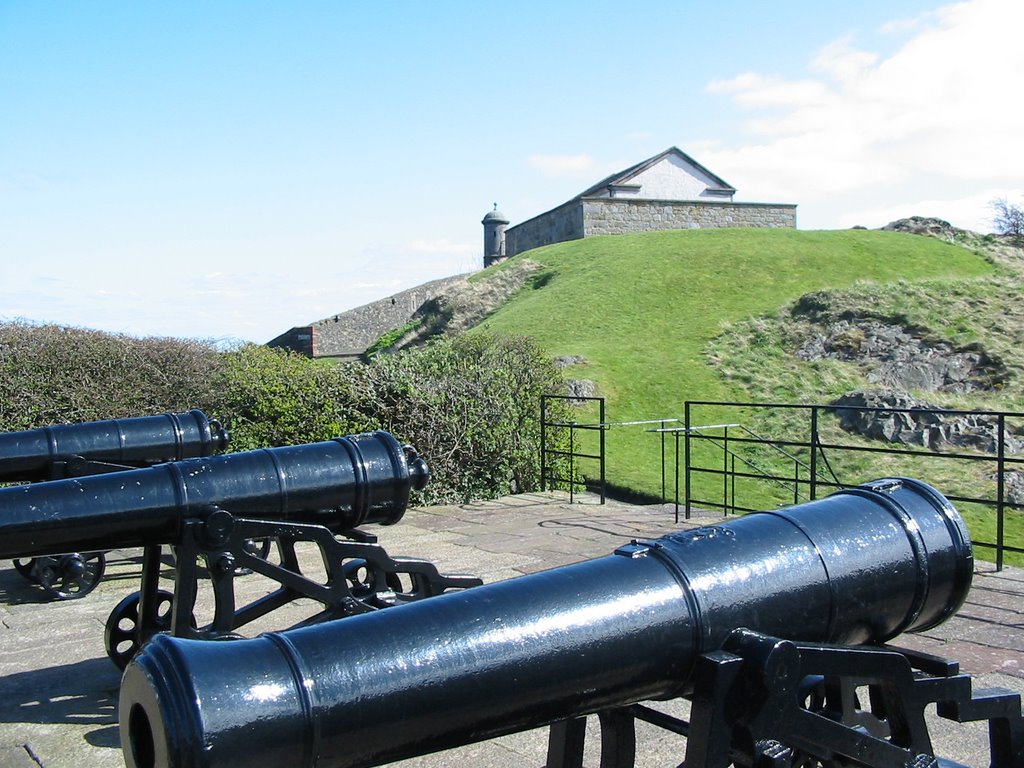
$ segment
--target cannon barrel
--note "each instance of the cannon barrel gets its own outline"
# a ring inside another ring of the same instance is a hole
[[[17,432],[0,433],[0,482],[29,482],[51,479],[54,462],[74,457],[137,466],[210,455],[227,447],[228,435],[219,422],[211,420],[200,410],[192,410],[186,413],[168,413],[160,415],[49,426]]]
[[[310,444],[258,450],[161,464],[151,467],[0,489],[0,558],[27,557],[48,553],[178,543],[184,519],[203,515],[216,506],[247,518],[317,523],[339,531],[367,523],[393,524],[404,515],[410,490],[424,488],[429,474],[426,463],[388,433],[379,431]]]
[[[927,484],[907,479],[885,479],[786,509],[752,514],[719,525],[671,534],[652,542],[634,542],[605,557],[349,619],[226,643],[205,643],[158,635],[130,664],[123,678],[119,710],[122,749],[130,768],[233,768],[246,765],[334,768],[371,766],[511,733],[620,705],[687,694],[699,655],[719,648],[732,630],[742,627],[784,638],[825,643],[882,643],[903,632],[931,628],[955,612],[967,596],[973,571],[972,549],[964,523],[949,501]]]

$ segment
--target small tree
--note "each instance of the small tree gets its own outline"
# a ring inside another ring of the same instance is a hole
[[[1014,245],[1024,246],[1024,208],[1010,203],[1004,198],[992,200],[991,206],[994,212],[993,223],[998,234],[1008,236]]]

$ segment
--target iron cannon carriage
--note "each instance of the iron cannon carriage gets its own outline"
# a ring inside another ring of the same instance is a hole
[[[636,755],[634,724],[639,719],[687,736],[683,768],[836,768],[847,766],[938,768],[923,711],[932,703],[945,719],[989,721],[992,768],[1024,768],[1024,732],[1019,695],[1004,691],[974,692],[954,663],[884,645],[901,634],[935,627],[957,611],[968,593],[973,573],[972,547],[961,517],[944,497],[925,483],[907,479],[885,479],[835,493],[825,499],[622,546],[614,554],[385,611],[228,643],[199,643],[178,637],[158,636],[135,657],[123,676],[119,710],[122,749],[128,768],[224,768],[257,763],[268,768],[364,768],[549,725],[548,768],[582,767],[585,716],[597,713],[602,726],[601,768],[629,768]],[[671,717],[644,702],[687,699],[690,719]]]
[[[225,449],[228,443],[228,433],[218,421],[209,419],[201,410],[194,409],[188,412],[48,426],[24,431],[0,433],[0,483],[31,483],[114,472],[167,462],[211,455]],[[30,558],[14,555],[13,566],[22,576],[38,585],[53,599],[62,600],[84,597],[100,583],[105,571],[106,559],[103,551],[38,555]]]
[[[389,433],[380,431],[321,442],[175,461],[144,468],[0,489],[0,557],[36,556],[55,551],[144,547],[140,591],[124,598],[111,613],[105,628],[106,653],[122,669],[146,640],[161,631],[184,637],[210,639],[238,636],[238,629],[302,597],[319,604],[321,609],[301,622],[305,624],[371,611],[479,584],[481,580],[462,575],[444,576],[429,561],[390,557],[360,525],[397,523],[405,513],[411,490],[425,487],[430,469],[410,446],[403,446]],[[277,587],[246,605],[236,606],[235,580],[243,570],[261,574]],[[210,579],[214,603],[212,620],[198,627],[194,613],[200,582]],[[295,547],[307,543],[318,549],[326,579],[305,575]],[[163,546],[174,548],[174,592],[160,588]],[[280,562],[274,562],[253,551],[252,541],[275,541]]]

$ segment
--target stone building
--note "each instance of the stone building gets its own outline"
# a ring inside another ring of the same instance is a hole
[[[732,202],[737,190],[678,149],[674,147],[601,181],[564,204],[513,227],[497,205],[483,217],[485,267],[522,252],[543,245],[597,235],[672,229],[718,227],[796,227],[796,205]],[[437,298],[466,276],[456,276],[433,281],[354,309],[289,330],[268,342],[268,346],[288,349],[316,358],[357,359],[384,334],[402,327],[418,316],[425,304]]]
[[[484,266],[540,246],[592,236],[672,229],[738,227],[796,228],[796,204],[733,202],[736,189],[674,146],[663,152],[604,179],[565,203],[508,229],[508,219],[495,208],[485,216]]]

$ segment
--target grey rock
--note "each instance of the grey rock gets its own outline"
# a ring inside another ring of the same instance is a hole
[[[883,231],[890,231],[921,235],[929,235],[947,240],[952,240],[955,233],[962,231],[954,227],[947,221],[933,217],[912,216],[908,218],[901,219],[891,222],[880,228]]]
[[[979,344],[958,347],[947,341],[933,338],[924,329],[907,327],[891,319],[882,319],[866,315],[836,317],[829,309],[827,294],[808,294],[797,303],[792,314],[807,316],[815,326],[812,332],[794,353],[797,358],[806,361],[832,359],[856,363],[864,368],[866,379],[881,387],[908,391],[939,392],[962,394],[978,390],[986,391],[1001,387],[1009,378],[1008,368],[998,357],[988,354]]]
[[[583,355],[564,355],[555,358],[553,362],[556,368],[563,369],[579,364],[584,364],[588,361]]]
[[[921,447],[936,451],[966,449],[994,453],[998,450],[999,436],[998,418],[991,416],[950,412],[936,405],[910,396],[902,391],[856,391],[845,394],[831,403],[843,429],[866,437],[909,446]],[[1002,435],[1005,452],[1015,454],[1024,451],[1024,440],[1007,428]]]
[[[582,401],[582,399],[594,397],[597,391],[595,383],[591,380],[583,379],[573,379],[566,382],[569,397]],[[582,404],[580,401],[575,404]]]

